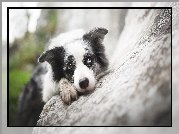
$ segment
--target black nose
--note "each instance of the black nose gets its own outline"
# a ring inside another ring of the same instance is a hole
[[[79,80],[79,82],[80,88],[84,89],[88,87],[89,83],[89,82],[88,78],[84,77],[84,78]]]

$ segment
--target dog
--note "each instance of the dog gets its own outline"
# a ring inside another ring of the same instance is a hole
[[[66,33],[61,34],[56,37],[49,42],[45,50],[38,59],[39,64],[37,68],[34,72],[30,81],[25,87],[20,97],[19,102],[19,120],[21,121],[21,125],[29,121],[25,118],[33,118],[32,124],[34,125],[38,119],[37,114],[39,116],[43,105],[48,101],[55,95],[59,94],[63,102],[70,105],[72,101],[77,99],[79,93],[87,93],[93,90],[98,79],[105,74],[108,69],[108,59],[105,53],[105,48],[103,42],[105,36],[108,32],[108,30],[104,28],[98,27],[86,32],[82,30],[78,30]],[[32,114],[38,109],[36,115]],[[31,83],[36,83],[32,85],[35,87],[32,87]],[[40,102],[39,97],[41,100]]]
[[[41,63],[46,62],[48,63],[47,67],[48,71],[45,76],[43,88],[43,101],[46,102],[53,96],[56,94],[59,94],[59,90],[61,92],[61,96],[62,100],[66,103],[70,103],[72,98],[73,99],[77,98],[77,94],[76,90],[79,92],[83,92],[93,90],[96,82],[96,77],[102,72],[106,71],[108,66],[108,61],[104,52],[104,47],[102,43],[103,40],[108,31],[103,28],[95,28],[85,34],[83,31],[71,32],[71,35],[68,33],[60,35],[52,40],[49,45],[48,50],[42,53],[38,60]],[[60,88],[62,85],[69,85],[69,89]],[[67,34],[69,36],[63,41],[62,41]]]

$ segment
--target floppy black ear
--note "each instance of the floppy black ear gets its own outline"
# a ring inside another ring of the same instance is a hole
[[[83,40],[93,43],[98,42],[102,43],[101,42],[103,41],[104,37],[108,32],[108,30],[104,28],[99,27],[101,28],[97,27],[95,28],[94,28],[85,34],[84,33]]]
[[[42,62],[41,63],[45,61],[46,61],[51,65],[53,74],[53,80],[57,82],[59,82],[62,77],[64,77],[63,70],[64,59],[64,55],[65,51],[63,47],[56,47],[50,50],[48,50],[41,54],[39,58],[38,57],[38,62]]]
[[[58,58],[63,57],[59,55],[63,55],[64,51],[65,50],[61,47],[56,47],[50,50],[48,50],[42,53],[38,59],[39,60],[37,61],[42,63],[46,61],[50,63],[56,59],[60,59]]]
[[[48,54],[46,50],[45,52],[42,53],[38,59],[38,63],[42,63],[47,60],[46,59],[46,58]]]

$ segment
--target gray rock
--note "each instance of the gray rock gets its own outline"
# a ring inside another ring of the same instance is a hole
[[[154,6],[173,6],[172,15],[172,34],[171,31],[171,9],[148,9],[142,10],[130,9],[127,14],[125,21],[125,25],[118,42],[118,45],[111,61],[110,73],[105,76],[97,83],[96,88],[92,93],[84,96],[80,96],[78,100],[73,102],[70,106],[64,104],[58,95],[53,97],[45,106],[38,123],[39,126],[171,126],[171,86],[173,87],[173,104],[175,111],[173,111],[173,120],[175,123],[179,123],[177,114],[179,110],[179,85],[178,81],[179,71],[179,60],[178,56],[179,46],[179,40],[178,36],[179,32],[179,26],[178,22],[179,14],[179,3],[154,3]],[[72,133],[76,134],[80,132],[83,133],[114,133],[116,134],[120,132],[127,133],[167,133],[176,133],[178,129],[175,124],[173,130],[166,128],[161,129],[155,128],[152,129],[148,128],[137,129],[139,128],[129,128],[125,129],[121,128],[66,128],[34,128],[33,133],[59,133]],[[171,68],[171,36],[173,40],[172,51],[173,64]],[[171,70],[172,68],[172,76],[173,80],[171,85]]]

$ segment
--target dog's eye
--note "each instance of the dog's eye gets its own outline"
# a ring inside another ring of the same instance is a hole
[[[92,65],[92,61],[91,58],[88,58],[86,62],[86,64],[91,66]]]
[[[70,62],[71,63],[68,63],[67,69],[69,70],[73,70],[74,69],[74,65]]]
[[[91,67],[92,65],[92,61],[91,57],[87,57],[84,62],[84,63],[87,67]]]

